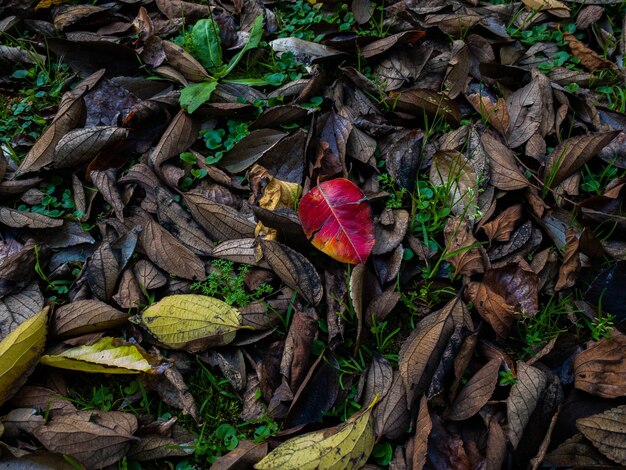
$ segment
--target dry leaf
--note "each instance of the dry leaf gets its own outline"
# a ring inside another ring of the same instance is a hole
[[[515,155],[510,149],[488,133],[484,133],[481,138],[484,149],[488,156],[491,175],[490,182],[497,188],[502,190],[509,191],[525,188],[529,186],[529,182],[519,169],[515,159]]]
[[[490,241],[496,241],[505,242],[509,241],[517,223],[521,217],[522,211],[522,204],[518,204],[508,208],[498,215],[494,220],[483,225],[482,228]]]
[[[576,421],[576,425],[585,437],[590,440],[597,449],[603,454],[615,462],[622,464],[626,464],[626,431],[623,426],[626,421],[626,405],[622,405],[608,410],[602,413],[579,419]]]
[[[586,350],[577,355],[573,363],[575,382],[575,387],[588,393],[606,398],[616,398],[626,395],[626,358],[623,353],[626,349],[626,336],[613,329],[611,336],[589,345]]]
[[[254,237],[255,227],[255,223],[243,217],[234,209],[228,206],[212,201],[201,194],[187,193],[184,196],[184,200],[193,217],[205,230],[214,241],[235,240],[241,238]]]
[[[579,248],[580,241],[573,229],[567,229],[566,234],[566,241],[565,250],[563,254],[563,262],[559,269],[559,273],[555,287],[555,291],[562,290],[574,286],[578,278],[578,274],[581,267]]]
[[[565,18],[569,17],[569,8],[563,3],[558,0],[523,0],[524,5],[530,10],[539,11],[547,11],[556,16],[561,18]]]
[[[527,365],[523,362],[518,362],[517,369],[518,370],[517,381],[512,387],[507,402],[507,410],[508,430],[507,435],[514,448],[516,448],[529,421],[532,414],[537,405],[542,394],[547,385],[547,377],[545,373],[538,369]]]
[[[461,218],[457,216],[448,218],[444,231],[444,237],[446,245],[446,259],[455,267],[453,278],[460,274],[470,276],[474,274],[485,272],[486,267],[484,261],[486,257],[479,244],[473,235],[467,220]]]
[[[463,388],[445,415],[446,418],[455,421],[459,421],[467,419],[473,416],[491,399],[499,378],[499,369],[502,362],[498,359],[492,359],[475,374],[471,378]]]
[[[508,147],[513,148],[521,146],[534,134],[538,131],[541,124],[543,109],[542,96],[538,80],[533,80],[529,84],[510,95],[506,102],[510,118],[510,125],[507,137]]]
[[[612,462],[607,459],[595,448],[585,438],[582,434],[576,434],[571,438],[564,442],[558,447],[546,455],[544,462],[553,465],[561,467],[566,467],[574,465],[579,466],[611,466]]]
[[[614,63],[602,57],[594,51],[586,46],[573,35],[568,32],[563,34],[564,40],[568,42],[569,47],[572,52],[572,55],[580,59],[580,64],[592,72],[597,70],[606,69],[611,69],[616,70],[617,68]]]
[[[103,302],[96,300],[79,300],[60,307],[55,310],[52,323],[52,333],[58,336],[76,336],[82,334],[95,332],[104,330],[122,325],[128,321],[128,315],[114,308]]]

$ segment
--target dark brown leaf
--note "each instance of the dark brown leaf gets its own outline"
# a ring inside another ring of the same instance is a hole
[[[104,242],[93,254],[90,259],[86,268],[85,274],[87,282],[95,296],[104,301],[109,301],[115,290],[118,278],[121,273],[121,268],[117,259],[109,242]]]
[[[510,124],[509,131],[507,135],[507,141],[510,148],[515,148],[524,144],[534,134],[538,131],[541,124],[543,109],[542,97],[540,88],[537,80],[533,80],[529,84],[510,95],[506,102],[510,118]]]
[[[496,387],[499,376],[498,372],[501,364],[501,360],[493,359],[480,369],[468,382],[457,396],[450,408],[446,413],[445,418],[455,421],[459,421],[467,419],[475,415],[491,398]]]
[[[411,458],[412,462],[412,469],[417,470],[422,469],[426,465],[428,450],[428,445],[430,434],[432,430],[432,422],[429,411],[427,398],[424,395],[420,401],[419,410],[415,427],[416,432],[413,441],[413,446]]]
[[[486,255],[472,234],[470,227],[467,221],[458,216],[448,218],[444,231],[444,235],[447,253],[446,257],[455,269],[453,278],[460,274],[470,276],[473,274],[482,273],[486,271]]]
[[[41,311],[44,305],[44,298],[36,282],[32,283],[20,292],[0,298],[0,340],[3,339],[23,322]]]
[[[192,55],[176,44],[169,41],[163,41],[163,49],[166,55],[168,62],[188,80],[196,82],[200,82],[209,77],[208,73],[204,68]]]
[[[115,463],[125,455],[130,447],[132,441],[137,439],[132,437],[138,426],[136,417],[131,414],[114,411],[92,411],[78,411],[54,417],[46,424],[38,428],[34,433],[37,438],[49,451],[62,453],[73,457],[88,468],[101,468]]]
[[[147,290],[159,288],[166,284],[167,280],[166,278],[156,266],[147,260],[140,260],[133,266],[133,271],[137,280],[142,287]]]
[[[597,449],[603,454],[615,462],[622,464],[626,464],[626,432],[623,425],[626,421],[626,405],[622,405],[608,410],[602,413],[579,419],[575,422],[578,428],[586,438],[590,440]]]
[[[559,269],[559,273],[555,287],[555,291],[563,290],[570,287],[573,287],[578,279],[578,274],[581,267],[579,248],[580,242],[573,229],[568,229],[566,233],[566,243],[565,250],[563,254],[563,262]]]
[[[248,168],[279,143],[287,134],[278,130],[268,129],[260,129],[252,132],[237,143],[233,149],[225,153],[218,165],[232,173],[238,173]]]
[[[483,146],[489,158],[489,162],[491,173],[491,177],[490,181],[496,188],[507,191],[525,188],[529,186],[529,182],[519,169],[515,159],[515,155],[510,149],[488,133],[484,133],[481,138]]]
[[[395,110],[408,113],[421,118],[425,111],[430,117],[439,116],[443,116],[446,120],[452,124],[459,124],[461,116],[458,104],[444,95],[431,90],[416,88],[393,94],[388,100],[389,105],[395,105]]]
[[[605,398],[616,398],[626,395],[626,358],[623,353],[626,349],[626,336],[614,330],[610,337],[590,344],[587,349],[576,356],[574,363],[575,387],[588,393]]]
[[[180,110],[173,119],[163,134],[159,142],[151,154],[150,159],[153,167],[157,173],[161,174],[161,168],[164,163],[171,158],[187,150],[195,141],[198,138],[199,124],[195,119],[182,110]]]
[[[518,372],[517,381],[512,387],[507,402],[507,410],[508,430],[507,435],[514,448],[517,448],[523,433],[538,402],[547,384],[547,378],[545,373],[538,369],[527,365],[523,362],[519,362],[517,368]]]
[[[364,406],[368,406],[378,394],[379,401],[385,398],[389,392],[391,388],[393,380],[393,370],[389,361],[379,354],[375,354],[365,376],[365,386],[361,402]]]
[[[553,465],[560,467],[579,466],[583,467],[588,466],[592,467],[599,466],[611,467],[614,463],[607,459],[585,438],[583,434],[576,434],[571,438],[564,442],[550,453],[546,455],[544,462]]]
[[[240,215],[238,211],[228,206],[214,202],[202,195],[195,193],[185,193],[183,198],[193,217],[204,229],[214,241],[234,240],[242,238],[254,237],[256,224]]]
[[[298,290],[300,294],[306,301],[312,305],[316,305],[321,301],[323,293],[323,289],[319,275],[309,260],[299,253],[292,249],[278,242],[270,240],[260,240],[262,250],[264,258],[281,280],[288,286],[295,290]]]
[[[564,40],[567,41],[572,54],[580,60],[580,64],[591,72],[601,69],[611,69],[615,70],[617,68],[615,64],[601,56],[593,50],[586,46],[573,35],[567,31],[563,36]]]
[[[0,223],[13,228],[49,229],[63,225],[63,220],[49,217],[42,214],[30,212],[24,212],[6,207],[0,207]]]
[[[223,456],[216,459],[211,466],[212,469],[217,470],[236,470],[242,468],[249,468],[266,456],[268,451],[268,446],[267,442],[258,444],[248,440],[241,440],[236,448]]]
[[[105,303],[97,300],[79,300],[65,305],[55,310],[53,317],[51,331],[58,336],[76,336],[87,333],[102,331],[119,326],[126,323],[128,318],[127,314],[117,310]]]
[[[182,410],[183,415],[191,416],[194,420],[198,420],[198,409],[193,397],[179,370],[175,367],[169,367],[162,374],[156,375],[144,375],[143,379],[147,387],[157,392],[162,401],[175,408]]]
[[[425,35],[425,31],[414,30],[400,32],[402,33],[393,34],[384,38],[375,41],[362,48],[360,52],[364,58],[369,58],[384,53],[396,44],[414,44]]]
[[[388,393],[374,410],[375,416],[375,433],[378,438],[385,437],[389,439],[398,439],[407,432],[410,420],[410,416],[407,406],[407,399],[405,389],[402,378],[400,373],[396,371],[393,376],[393,381]]]
[[[63,136],[55,147],[54,157],[50,165],[51,168],[70,168],[79,166],[92,160],[102,151],[116,143],[128,138],[129,130],[111,126],[96,126],[94,127],[74,129]]]
[[[104,171],[92,171],[90,175],[93,182],[100,192],[102,196],[113,208],[118,218],[123,221],[123,212],[125,205],[122,200],[122,196],[116,184],[117,179],[115,170],[112,169]]]

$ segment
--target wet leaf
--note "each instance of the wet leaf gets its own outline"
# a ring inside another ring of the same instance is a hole
[[[37,314],[28,318],[0,341],[0,404],[4,403],[13,396],[26,381],[34,369],[45,346],[47,327],[47,318],[49,309],[47,306]]]
[[[292,249],[278,242],[270,240],[261,240],[260,242],[264,258],[281,280],[288,286],[295,290],[298,290],[300,294],[306,301],[312,305],[316,305],[321,301],[323,294],[323,289],[319,275],[309,260],[299,253]]]
[[[287,441],[280,445],[253,467],[258,470],[281,469],[281,470],[298,469],[302,470],[319,468],[330,469],[357,469],[362,467],[368,459],[374,444],[374,434],[372,414],[372,405],[353,416],[345,422],[335,427],[298,436]]]
[[[469,418],[473,416],[491,399],[499,378],[498,372],[501,364],[500,359],[492,359],[475,374],[470,379],[457,396],[450,408],[446,413],[445,417],[450,420],[457,421],[461,421]]]
[[[190,351],[200,351],[212,346],[218,346],[230,343],[234,338],[236,333],[240,328],[241,315],[237,310],[224,302],[208,296],[188,294],[184,295],[171,295],[154,304],[132,320],[143,326],[160,342],[173,349],[186,349]]]
[[[88,468],[101,468],[113,464],[125,456],[132,442],[138,439],[132,436],[138,427],[137,419],[134,415],[115,411],[88,411],[76,411],[76,412],[54,417],[45,425],[37,429],[34,434],[46,449],[73,457]]]
[[[206,69],[210,69],[222,65],[222,50],[221,46],[219,26],[215,20],[211,18],[205,18],[197,22],[192,29],[191,36],[196,54]]]
[[[92,344],[71,348],[58,354],[45,355],[41,356],[41,363],[51,367],[93,373],[116,374],[135,374],[150,372],[154,369],[146,358],[147,354],[139,346],[110,337],[105,337]]]
[[[298,207],[298,212],[305,234],[311,241],[314,246],[338,261],[354,264],[361,264],[365,263],[371,252],[375,243],[373,223],[371,217],[371,209],[365,200],[362,191],[347,179],[340,178],[320,183],[302,198]]]
[[[76,336],[82,334],[102,331],[122,325],[128,321],[128,315],[114,308],[103,302],[96,300],[79,300],[57,308],[54,313],[51,330],[54,335],[61,336]]]
[[[517,377],[517,381],[512,387],[507,402],[507,411],[508,429],[507,436],[515,449],[520,441],[525,428],[529,423],[530,417],[536,407],[543,392],[547,385],[547,377],[545,373],[538,369],[527,365],[523,362],[519,362],[517,366],[518,373]]]
[[[626,395],[626,358],[624,354],[626,346],[626,336],[614,330],[610,337],[596,342],[591,342],[586,350],[577,355],[574,362],[575,387],[597,396],[608,398],[616,398]]]

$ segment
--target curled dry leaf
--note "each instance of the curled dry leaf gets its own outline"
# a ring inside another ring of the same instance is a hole
[[[523,0],[524,5],[530,10],[539,11],[547,11],[557,17],[566,18],[570,16],[569,12],[569,8],[563,3],[558,0]]]
[[[305,235],[309,238],[314,246],[338,261],[353,264],[364,264],[369,256],[375,244],[374,227],[371,215],[371,210],[365,199],[363,192],[349,180],[341,178],[324,182],[315,187],[302,198],[298,207],[298,212]]]
[[[588,393],[606,398],[616,398],[626,395],[626,358],[624,354],[626,350],[626,336],[614,330],[611,336],[600,341],[591,343],[586,350],[577,355],[573,363],[575,382],[575,387]]]
[[[260,129],[252,132],[245,137],[233,147],[233,149],[225,153],[219,164],[222,167],[232,173],[238,173],[248,168],[280,142],[287,134],[283,132],[271,129]]]
[[[574,56],[580,59],[580,62],[587,70],[594,71],[602,69],[611,69],[615,70],[617,68],[615,64],[601,56],[591,49],[586,46],[573,35],[571,33],[566,32],[563,36]]]
[[[99,411],[89,410],[76,412],[54,417],[46,424],[38,428],[34,434],[47,450],[71,456],[88,468],[102,468],[113,464],[126,455],[132,442],[138,440],[133,435],[138,426],[137,419],[134,415],[115,411]]]
[[[626,464],[626,430],[623,425],[626,421],[626,405],[622,405],[608,410],[602,413],[579,419],[576,421],[576,425],[585,437],[590,440],[597,449],[603,454],[615,462],[622,464]]]
[[[522,204],[518,204],[508,208],[498,215],[494,220],[483,225],[482,228],[490,241],[496,241],[505,242],[509,241],[517,223],[521,217],[522,213]]]
[[[173,349],[185,349],[191,352],[198,352],[212,346],[226,345],[234,339],[237,330],[241,328],[240,323],[241,317],[239,311],[220,300],[207,296],[186,294],[168,296],[151,306],[139,315],[130,320],[144,327],[160,342]]]
[[[317,305],[321,301],[323,294],[323,289],[319,275],[309,260],[298,252],[278,242],[270,240],[260,240],[261,247],[264,258],[272,269],[285,284],[295,290],[298,290],[300,294],[306,301],[312,305]]]
[[[422,469],[426,464],[428,452],[428,444],[433,425],[426,396],[423,396],[420,402],[419,410],[415,427],[416,431],[413,439],[412,458],[412,469]]]
[[[17,327],[0,342],[0,404],[4,403],[13,396],[26,381],[35,367],[45,346],[47,327],[47,322],[49,307],[46,307],[37,314],[27,319]]]
[[[448,420],[459,421],[467,419],[475,415],[491,398],[496,387],[499,376],[498,374],[501,363],[500,359],[493,359],[484,366],[471,378],[458,395],[445,416]]]
[[[447,253],[446,258],[455,267],[453,278],[460,274],[470,276],[474,274],[485,272],[485,262],[486,256],[472,233],[469,225],[466,219],[462,219],[458,216],[448,218],[444,231],[444,235]]]
[[[103,302],[96,300],[79,300],[60,307],[54,312],[51,332],[58,336],[72,336],[104,330],[122,325],[127,322],[128,318],[127,314],[116,309]]]
[[[562,290],[574,286],[578,278],[578,273],[581,267],[580,255],[579,250],[580,241],[574,230],[568,228],[566,232],[566,241],[565,250],[563,254],[563,262],[559,269],[559,273],[555,287],[555,291]]]
[[[44,305],[44,298],[36,282],[33,282],[16,294],[6,296],[0,299],[0,341],[4,338],[25,321],[40,312]]]
[[[59,227],[63,225],[63,220],[61,219],[49,217],[42,214],[30,212],[24,212],[6,207],[0,207],[0,223],[13,228],[23,228],[42,229]]]
[[[518,370],[517,381],[512,387],[507,402],[507,410],[508,430],[507,435],[514,448],[516,448],[528,423],[533,412],[536,407],[543,392],[547,385],[547,377],[545,373],[538,369],[528,365],[523,362],[519,362],[517,369]]]
[[[369,407],[354,415],[345,422],[335,427],[302,435],[291,439],[280,445],[253,467],[258,470],[269,470],[273,469],[288,470],[310,470],[321,468],[330,470],[359,469],[365,464],[373,448],[375,439],[372,415],[373,402]]]
[[[59,141],[55,148],[54,156],[52,161],[49,166],[54,169],[75,167],[89,162],[95,158],[100,152],[114,144],[123,140],[129,135],[130,130],[111,126],[94,126],[94,127],[74,129],[63,136]]]

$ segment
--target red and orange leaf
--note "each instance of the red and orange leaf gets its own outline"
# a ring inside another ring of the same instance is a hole
[[[370,208],[364,198],[363,192],[350,181],[344,178],[339,178],[324,182],[315,187],[301,199],[298,210],[303,229],[306,235],[315,247],[338,261],[353,264],[360,264],[365,263],[375,243],[374,228]]]

